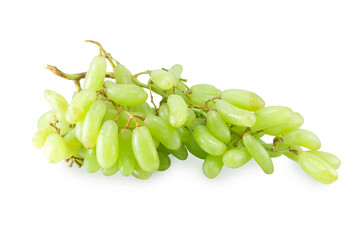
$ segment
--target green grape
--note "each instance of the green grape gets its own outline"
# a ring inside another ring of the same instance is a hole
[[[91,63],[88,71],[85,78],[83,88],[86,89],[100,90],[103,86],[104,81],[106,73],[106,66],[107,68],[106,58],[102,56],[96,56],[92,61]]]
[[[96,154],[97,160],[99,164],[102,168],[111,168],[117,162],[118,158],[119,147],[118,140],[118,129],[117,125],[114,121],[110,120],[104,122],[102,126],[97,139],[96,148]]]
[[[318,181],[324,184],[331,184],[335,182],[338,178],[338,174],[337,174],[336,170],[318,156],[310,152],[301,152],[298,157],[298,161],[304,171],[313,178]]]
[[[134,169],[132,175],[137,178],[142,180],[146,180],[150,178],[152,174],[152,173],[144,171],[137,163],[136,161],[135,164]]]
[[[67,145],[67,150],[66,159],[71,157],[77,154],[78,150],[82,145],[82,143],[77,139],[76,135],[76,131],[77,130],[73,129],[67,133],[63,138]]]
[[[221,156],[213,156],[209,154],[208,154],[203,163],[203,167],[202,168],[205,175],[207,177],[211,179],[213,179],[217,177],[221,171],[223,167],[223,163],[222,158]]]
[[[57,163],[61,161],[66,157],[67,151],[67,145],[65,141],[60,135],[56,133],[51,133],[47,138],[44,147],[44,154],[47,161],[51,163]]]
[[[127,114],[123,112],[120,112],[118,116],[117,124],[119,128],[123,128],[125,127],[127,123],[130,118],[131,117]],[[136,126],[135,122],[132,120],[130,123],[129,128],[134,129]],[[131,112],[131,114],[140,116],[145,117],[143,113],[137,112]],[[143,121],[141,119],[137,118],[136,117],[136,121],[141,125],[143,124]]]
[[[249,153],[245,148],[235,148],[228,150],[223,156],[222,162],[223,160],[224,165],[230,168],[238,168],[242,166],[252,159],[252,157]]]
[[[223,91],[221,97],[222,100],[226,101],[239,108],[250,111],[257,111],[265,106],[265,103],[263,99],[256,94],[252,92],[244,90],[238,89],[229,89]]]
[[[184,126],[187,126],[188,127],[193,125],[196,120],[196,115],[192,109],[188,108],[187,109],[188,113],[186,123],[185,121]]]
[[[158,156],[159,156],[160,163],[158,171],[165,171],[169,168],[171,164],[171,160],[167,154],[162,152],[158,152]]]
[[[92,105],[88,111],[84,120],[82,124],[82,142],[85,147],[89,149],[91,149],[95,148],[97,140],[98,134],[99,134],[102,123],[102,121],[105,115],[106,111],[106,105],[103,101],[99,100],[92,104]]]
[[[77,123],[81,121],[85,118],[85,116],[91,105],[95,102],[97,97],[96,92],[95,90],[89,89],[85,89],[78,93],[71,103],[70,104],[66,112],[66,120],[71,123],[73,124]]]
[[[187,104],[185,102],[180,96],[176,95],[170,95],[167,100],[167,104],[169,113],[169,121],[170,125],[176,128],[180,127],[186,123],[188,116]]]
[[[88,151],[88,149],[87,149],[83,146],[81,146],[78,150],[78,154],[79,154],[81,158],[85,158],[86,155]]]
[[[117,84],[113,81],[111,80],[105,80],[104,83],[104,87],[106,87],[113,84]],[[101,99],[102,97],[102,95],[98,95],[100,96]]]
[[[191,141],[185,142],[185,145],[188,151],[193,155],[200,159],[205,159],[207,154],[205,151],[200,148],[200,147],[197,143],[192,134],[190,140]]]
[[[89,149],[86,154],[84,158],[84,166],[85,170],[89,173],[94,173],[101,169],[101,167],[98,162],[97,159],[96,153],[96,149]]]
[[[115,102],[120,105],[131,106],[135,106],[139,105],[143,103],[147,100],[148,96],[144,89],[136,85],[128,84],[113,84],[109,86],[107,86],[107,88],[106,93],[109,98]]]
[[[111,120],[115,121],[119,113],[118,112],[118,111],[114,105],[110,102],[106,102],[106,110],[105,115],[103,119],[103,121]]]
[[[194,130],[193,135],[198,145],[206,152],[212,155],[216,156],[220,156],[224,154],[226,150],[226,145],[222,142],[213,136],[205,126],[201,125],[200,125]]]
[[[83,133],[83,122],[80,122],[76,124],[75,130],[75,134],[78,140],[81,142],[83,141],[82,137]]]
[[[226,122],[233,125],[240,126],[253,127],[256,122],[256,118],[254,114],[248,111],[238,108],[231,104],[225,101],[221,100],[217,100],[216,103],[216,108],[222,119]]]
[[[138,127],[133,130],[132,139],[132,147],[134,155],[141,169],[142,169],[146,172],[154,172],[158,170],[159,166],[159,159],[157,151],[155,146],[153,142],[151,134],[147,127],[143,126],[139,127]]]
[[[114,74],[116,81],[117,84],[133,84],[132,78],[132,74],[131,73],[124,65],[120,64],[119,64],[115,66],[114,70]]]
[[[212,85],[208,84],[196,84],[198,85],[193,85],[190,89],[193,94],[201,94],[211,96],[210,98],[211,98],[218,95],[218,91],[216,87]]]
[[[214,96],[207,95],[199,93],[192,93],[189,98],[192,104],[195,105],[205,106],[207,101],[213,98]],[[209,107],[212,107],[210,106],[212,105],[208,104]]]
[[[313,151],[316,151],[320,149],[321,145],[321,143],[318,137],[313,133],[309,131],[301,129],[294,129],[282,135],[282,139],[285,144],[292,145],[296,145],[304,147],[309,149]]]
[[[116,163],[111,167],[109,168],[102,168],[102,174],[105,176],[112,176],[118,172],[119,170],[119,166],[118,162]]]
[[[40,129],[36,132],[32,139],[32,143],[34,147],[39,149],[43,147],[46,141],[46,138],[51,134],[55,132],[54,128],[49,126],[50,127]]]
[[[332,167],[335,169],[338,169],[340,167],[341,163],[340,159],[336,156],[330,153],[318,151],[312,151],[309,153],[311,153],[319,157],[327,163]]]
[[[303,124],[304,122],[304,118],[298,113],[293,113],[292,116],[288,122],[281,125],[276,126],[264,129],[264,133],[268,135],[277,136],[281,135],[291,130],[300,128]]]
[[[54,122],[56,118],[54,111],[50,110],[52,111],[49,111],[44,114],[39,118],[37,126],[38,126],[38,129],[48,128],[50,122]]]
[[[186,148],[185,148],[183,144],[182,144],[180,148],[178,150],[174,150],[168,149],[168,152],[177,158],[177,159],[182,160],[186,160],[188,157],[188,152]]]
[[[177,88],[180,90],[184,91],[188,90],[187,86],[182,82],[181,81],[177,83]]]
[[[167,104],[163,104],[159,107],[158,112],[159,117],[160,117],[167,122],[169,122],[169,113],[168,109]]]
[[[181,97],[182,97],[186,104],[190,105],[191,103],[189,97],[184,93],[176,89],[175,94]],[[168,94],[169,95],[173,94],[173,90],[172,93]],[[170,91],[169,89],[168,91]]]
[[[158,70],[153,70],[150,75],[151,77],[152,82],[154,83],[160,88],[164,90],[167,90],[171,88],[175,85],[176,81],[176,78],[170,73],[161,69],[156,69]]]
[[[156,114],[156,113],[150,106],[147,102],[145,102],[140,105],[136,106],[132,108],[134,112],[140,112],[146,116],[150,114]]]
[[[265,173],[268,174],[272,174],[274,171],[273,163],[266,149],[251,135],[247,133],[244,133],[242,139],[243,137],[243,142],[245,147]]]
[[[222,119],[218,112],[216,111],[209,111],[207,114],[207,126],[209,131],[219,140],[226,144],[228,144],[231,140],[231,134],[229,129],[227,125]]]
[[[136,160],[132,150],[132,131],[129,129],[122,128],[124,129],[120,129],[119,134],[119,154],[118,158],[119,166],[120,173],[124,176],[130,176],[133,172]]]
[[[160,152],[166,153],[168,156],[170,154],[169,149],[166,148],[160,143],[157,148],[157,151]]]
[[[181,145],[181,138],[177,130],[168,125],[163,119],[157,116],[153,115],[148,115],[145,120],[144,124],[148,129],[153,137],[160,141],[166,148],[167,148],[175,150],[179,149]]]
[[[189,128],[190,130],[194,130],[197,126],[201,125],[205,125],[205,119],[201,118],[196,118],[195,123],[191,126]]]
[[[65,117],[65,113],[68,107],[68,104],[65,98],[61,95],[53,91],[49,90],[45,90],[44,95],[45,99],[48,101],[52,108],[55,114],[57,119],[64,122],[68,124],[68,122]]]
[[[174,78],[176,83],[178,83],[183,70],[183,69],[182,65],[178,64],[176,64],[172,66],[168,71],[168,72],[172,74]]]
[[[152,137],[155,148],[157,149],[160,143],[156,138]]]
[[[256,121],[255,125],[250,128],[253,132],[262,130],[268,128],[284,124],[288,122],[292,118],[293,112],[292,110],[286,107],[276,106],[272,106],[270,107],[266,107],[259,110],[255,113]]]
[[[293,145],[289,147],[288,148],[286,151],[283,151],[283,154],[288,158],[292,160],[297,162],[298,161],[298,157],[299,153],[303,151],[303,149],[299,146]]]
[[[190,141],[191,135],[189,131],[189,129],[188,131],[185,127],[181,127],[176,129],[180,136],[182,142],[186,142]]]

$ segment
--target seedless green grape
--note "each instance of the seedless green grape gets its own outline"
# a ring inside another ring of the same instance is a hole
[[[207,177],[211,179],[216,178],[219,174],[221,171],[223,167],[223,163],[222,158],[221,156],[213,156],[209,154],[208,154],[203,163],[203,167],[202,168],[205,175]]]
[[[270,107],[266,107],[259,110],[255,113],[256,121],[255,125],[251,127],[252,131],[257,131],[287,123],[291,118],[293,114],[292,110],[286,107],[278,106],[272,106]]]
[[[76,135],[76,131],[77,130],[73,129],[67,133],[63,138],[67,145],[67,153],[65,157],[65,158],[69,158],[76,155],[78,151],[78,149],[82,146],[81,142],[77,139]]]
[[[96,56],[92,61],[91,63],[88,71],[85,78],[83,88],[86,89],[100,90],[102,88],[104,81],[106,73],[106,66],[107,68],[106,58],[102,56]]]
[[[107,86],[107,88],[106,93],[109,98],[115,102],[120,105],[131,106],[136,106],[142,104],[147,100],[148,96],[148,95],[141,87],[131,84],[113,84],[109,86]]]
[[[147,172],[142,169],[137,163],[136,161],[132,175],[137,178],[143,180],[145,180],[150,178],[152,174],[151,172]]]
[[[333,154],[325,152],[317,151],[313,151],[309,152],[319,157],[335,169],[338,169],[340,167],[341,163],[340,159],[336,156]]]
[[[102,126],[97,139],[96,150],[97,161],[102,168],[110,168],[117,162],[118,158],[119,147],[118,140],[118,129],[117,125],[114,121],[110,120],[104,122]]]
[[[112,167],[108,168],[102,168],[102,174],[106,176],[111,176],[115,174],[119,171],[119,165],[117,161]]]
[[[196,84],[198,85],[193,85],[190,89],[193,94],[201,94],[209,96],[216,96],[218,95],[218,91],[216,87],[212,85],[208,84]]]
[[[48,128],[50,122],[54,122],[56,118],[55,115],[54,111],[50,110],[52,111],[49,111],[45,113],[39,118],[37,126],[38,126],[38,129]]]
[[[83,120],[84,119],[86,114],[90,107],[96,100],[96,91],[95,91],[91,89],[85,89],[78,93],[71,103],[70,104],[66,112],[66,120],[69,122],[74,124],[79,122]]]
[[[93,103],[86,115],[86,116],[82,124],[82,142],[85,147],[89,149],[95,148],[97,140],[98,135],[100,131],[101,125],[106,112],[106,105],[103,101],[99,100],[98,100],[94,103]]]
[[[88,149],[84,157],[84,166],[85,170],[89,173],[94,173],[101,169],[101,167],[98,162],[97,160],[96,153],[96,149]]]
[[[169,154],[170,153],[178,159],[181,160],[186,160],[188,157],[188,152],[184,145],[182,144],[180,148],[178,150],[174,150],[168,149]]]
[[[298,113],[293,113],[292,116],[288,122],[277,126],[264,129],[264,133],[270,135],[274,136],[278,136],[294,129],[298,129],[299,128],[303,125],[304,121],[304,118]]]
[[[252,111],[257,111],[265,106],[265,103],[263,99],[256,94],[252,92],[244,90],[238,89],[227,89],[229,90],[224,90],[221,95],[221,99],[228,102],[237,107],[245,110]]]
[[[221,117],[217,111],[209,111],[207,114],[207,126],[209,130],[212,134],[214,136],[219,140],[226,144],[230,142],[231,140],[231,134],[229,128],[225,122],[223,121]]]
[[[67,151],[67,146],[65,141],[60,135],[56,133],[51,133],[47,138],[44,147],[44,154],[47,161],[51,163],[57,163],[61,161],[66,157]]]
[[[307,130],[299,129],[295,129],[293,130],[288,132],[282,135],[282,138],[283,142],[289,145],[296,145],[304,147],[309,149],[315,151],[319,150],[321,146],[321,143],[318,137],[313,133]]]
[[[158,152],[160,163],[158,171],[163,171],[167,170],[170,166],[171,164],[171,160],[167,154],[162,152]]]
[[[230,168],[238,168],[242,166],[252,159],[252,157],[249,153],[245,148],[235,148],[228,150],[223,156],[223,161],[224,165]]]
[[[168,71],[168,72],[172,74],[175,80],[177,86],[179,81],[179,80],[182,73],[183,69],[182,65],[178,64],[176,64],[172,66]]]
[[[216,103],[216,108],[218,112],[224,121],[230,124],[240,126],[253,127],[256,122],[256,118],[254,114],[248,111],[238,108],[231,104],[225,101],[221,100],[217,100]]]
[[[133,173],[136,160],[132,149],[132,131],[129,129],[122,128],[124,129],[120,129],[119,134],[119,157],[118,155],[119,169],[120,173],[124,176],[129,176]]]
[[[206,152],[210,154],[215,156],[219,156],[223,155],[226,150],[226,145],[222,142],[213,136],[205,126],[201,125],[194,130],[193,135],[198,145]]]
[[[192,134],[191,137],[189,141],[184,143],[189,152],[195,156],[200,159],[205,159],[207,155],[207,153],[203,150],[202,149],[197,143],[193,136]]]
[[[170,95],[167,100],[167,104],[169,112],[169,122],[172,126],[176,128],[180,127],[186,123],[188,116],[187,104],[185,102],[180,96],[176,95]]]
[[[172,88],[175,84],[176,83],[176,79],[173,74],[170,73],[161,69],[156,69],[158,70],[153,70],[150,75],[151,77],[152,82],[162,89],[165,90]]]
[[[32,143],[35,148],[42,148],[44,145],[47,137],[51,134],[55,132],[54,128],[50,127],[40,129],[36,132],[32,140]]]
[[[65,98],[61,95],[53,91],[49,90],[45,90],[44,95],[45,99],[48,101],[52,108],[55,114],[57,119],[66,123],[68,123],[68,122],[65,117],[65,113],[68,107],[68,103]]]
[[[132,78],[132,74],[131,73],[124,65],[120,64],[119,64],[115,66],[114,71],[114,75],[117,84],[133,84]]]

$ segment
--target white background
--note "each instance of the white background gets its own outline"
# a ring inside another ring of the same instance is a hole
[[[1,108],[0,239],[266,239],[358,239],[359,235],[357,230],[359,209],[358,184],[358,144],[359,10],[358,1],[305,0],[299,1],[144,1],[0,1],[1,46]],[[170,66],[180,62],[184,67],[183,76],[189,80],[189,84],[210,83],[222,88],[240,88],[254,91],[263,97],[268,105],[285,105],[302,114],[306,121],[303,128],[314,131],[322,140],[323,150],[334,153],[342,159],[338,182],[330,186],[317,183],[304,173],[296,163],[284,158],[274,159],[275,174],[266,176],[253,161],[238,170],[225,169],[216,180],[206,179],[200,170],[202,161],[192,157],[185,161],[173,160],[172,166],[167,172],[155,174],[150,180],[143,182],[132,177],[126,178],[121,176],[105,177],[100,173],[90,175],[82,169],[67,168],[65,163],[51,165],[46,162],[40,150],[35,150],[30,143],[39,116],[50,108],[43,98],[44,89],[56,90],[69,99],[75,88],[71,82],[56,77],[43,68],[47,64],[54,64],[68,73],[86,71],[91,60],[99,51],[91,43],[84,43],[85,38],[100,41],[113,56],[135,73],[144,70]]]

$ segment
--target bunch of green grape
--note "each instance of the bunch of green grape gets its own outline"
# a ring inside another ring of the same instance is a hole
[[[99,46],[100,54],[94,58],[87,73],[67,74],[52,66],[46,67],[59,76],[74,81],[77,88],[70,103],[60,94],[50,90],[45,90],[45,98],[52,109],[41,116],[38,122],[38,129],[33,139],[33,145],[37,148],[44,148],[45,157],[49,163],[58,163],[64,160],[71,166],[75,164],[82,166],[91,174],[101,170],[104,175],[111,176],[119,172],[124,176],[132,175],[140,179],[148,179],[154,172],[167,170],[171,164],[170,154],[180,160],[187,160],[189,153],[203,160],[203,173],[209,178],[216,178],[224,166],[231,168],[239,168],[253,159],[267,175],[274,172],[273,159],[283,155],[299,163],[303,170],[317,181],[329,185],[338,179],[337,170],[342,162],[334,155],[326,152],[317,151],[321,148],[321,142],[314,133],[300,128],[305,120],[301,115],[284,106],[265,106],[263,99],[253,92],[237,89],[220,90],[210,84],[200,84],[190,87],[186,85],[187,80],[181,77],[182,66],[177,64],[168,69],[149,70],[133,75],[128,69],[113,58],[98,42],[91,41]],[[267,143],[260,139],[266,135],[273,136],[273,142]],[[157,94],[163,98],[158,105],[153,101],[153,94]],[[147,75],[149,80],[146,84],[138,80],[139,75]],[[112,67],[113,72],[106,72],[108,61]],[[84,78],[83,86],[79,81]]]

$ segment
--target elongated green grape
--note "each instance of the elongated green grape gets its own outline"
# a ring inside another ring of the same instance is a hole
[[[111,80],[105,80],[104,83],[104,87],[106,87],[113,84],[115,84],[117,83]],[[101,96],[100,94],[99,96]]]
[[[50,122],[54,122],[56,118],[55,114],[53,110],[51,110],[45,113],[39,118],[37,126],[38,126],[38,129],[48,128]]]
[[[181,127],[176,129],[180,136],[182,142],[186,142],[190,141],[191,135],[189,131],[189,129],[188,131],[185,127]]]
[[[123,128],[125,127],[127,123],[130,118],[131,117],[127,114],[123,112],[120,112],[118,116],[117,124],[119,128]],[[134,129],[136,126],[135,122],[132,120],[130,123],[129,128]],[[144,114],[140,112],[131,112],[131,114],[140,116],[144,117]],[[141,125],[143,124],[143,121],[140,119],[136,117],[136,121]]]
[[[335,182],[338,178],[338,176],[336,170],[332,167],[320,157],[310,152],[301,152],[298,157],[298,161],[301,166],[306,173],[316,180],[324,184],[331,184]]]
[[[82,143],[77,139],[76,135],[76,131],[77,130],[73,129],[67,133],[63,138],[67,145],[67,153],[65,158],[70,158],[68,157],[74,156],[77,154],[78,150],[82,145]]]
[[[168,97],[167,102],[168,109],[169,113],[169,121],[170,125],[176,128],[180,127],[186,123],[188,116],[187,104],[185,102],[180,96],[176,95],[172,95]]]
[[[131,73],[124,65],[120,64],[119,64],[115,66],[114,70],[114,74],[116,81],[117,84],[133,84],[132,78],[132,74]]]
[[[106,102],[106,110],[105,115],[103,119],[103,121],[111,120],[115,121],[119,113],[118,112],[118,111],[114,105],[110,102]]]
[[[222,158],[221,156],[213,156],[209,154],[208,154],[203,163],[203,164],[202,168],[205,175],[207,177],[211,179],[213,179],[217,177],[221,171],[223,167],[223,163]]]
[[[137,106],[133,107],[132,111],[133,110],[135,112],[140,112],[144,114],[146,116],[150,114],[154,114],[157,112],[153,111],[153,110],[147,102],[145,102]]]
[[[94,173],[101,169],[101,167],[98,162],[97,159],[96,153],[96,149],[88,149],[86,153],[84,159],[84,166],[85,170],[89,173]]]
[[[205,125],[205,119],[201,118],[197,118],[195,121],[195,123],[191,126],[189,128],[190,130],[194,130],[197,126],[201,125]]]
[[[242,166],[252,159],[252,157],[249,153],[245,148],[235,148],[228,150],[223,156],[222,162],[223,160],[224,165],[230,168],[238,168]]]
[[[78,150],[78,154],[81,158],[85,158],[86,155],[88,151],[88,149],[87,149],[83,146],[81,146]]]
[[[104,122],[102,126],[97,139],[96,148],[96,152],[97,160],[99,164],[102,168],[110,168],[117,162],[118,158],[119,147],[118,140],[118,129],[117,125],[114,121],[110,120]]]
[[[222,100],[226,101],[239,108],[250,111],[257,111],[265,106],[265,102],[264,101],[261,97],[254,93],[249,91],[238,89],[229,89],[223,91],[221,97]]]
[[[311,153],[319,157],[335,169],[338,169],[340,167],[341,163],[340,159],[336,156],[330,153],[319,151],[312,151],[309,153]]]
[[[264,129],[264,133],[270,135],[274,136],[278,136],[294,129],[298,129],[299,128],[303,125],[304,121],[304,118],[298,113],[293,113],[292,116],[288,122],[281,125],[268,128]]]
[[[95,102],[97,97],[96,92],[95,90],[89,89],[85,89],[78,93],[71,103],[70,104],[66,112],[66,120],[71,123],[73,124],[77,123],[81,121],[85,118],[85,116],[91,105]]]
[[[84,89],[92,89],[96,91],[101,89],[103,85],[106,73],[106,66],[107,68],[106,58],[102,56],[96,56],[92,61],[86,75],[83,86]]]
[[[83,122],[80,122],[76,124],[75,130],[75,134],[78,140],[81,142],[83,141],[82,137],[83,133]]]
[[[132,131],[129,129],[122,128],[119,132],[119,154],[118,158],[119,166],[120,173],[124,176],[129,176],[133,173],[136,160],[132,150]]]
[[[176,89],[175,92],[176,95],[180,96],[184,100],[186,104],[190,105],[191,103],[189,97],[184,93]],[[172,94],[167,94],[170,95]],[[169,89],[168,91],[170,91]],[[172,92],[173,94],[173,91]]]
[[[193,94],[201,94],[211,96],[211,98],[218,95],[218,91],[216,87],[212,85],[208,84],[196,84],[198,85],[193,85],[190,89]]]
[[[170,154],[169,149],[165,148],[161,143],[157,146],[157,151],[160,152],[166,153],[168,156]]]
[[[274,172],[274,168],[273,163],[266,149],[251,135],[247,133],[244,133],[243,138],[243,142],[247,150],[266,174],[271,174]]]
[[[186,123],[185,121],[184,126],[192,126],[194,123],[196,119],[196,115],[192,109],[188,108],[187,109],[188,113]]]
[[[156,84],[159,87],[164,90],[167,90],[171,88],[175,85],[176,81],[176,78],[170,73],[161,69],[156,69],[158,70],[153,70],[150,75],[151,77],[152,82]]]
[[[92,104],[92,105],[88,111],[82,125],[82,142],[83,144],[86,148],[91,149],[95,148],[97,140],[98,134],[99,134],[102,123],[102,121],[105,115],[106,111],[106,105],[103,101],[99,100]]]
[[[158,152],[158,156],[159,156],[160,163],[158,171],[163,171],[167,170],[170,166],[171,164],[171,160],[167,154],[162,152]]]
[[[152,137],[155,148],[157,149],[160,144],[160,143],[156,138]]]
[[[200,125],[194,130],[193,135],[198,145],[206,152],[210,154],[215,156],[219,156],[223,155],[226,150],[226,145],[222,142],[213,136],[205,126],[201,125]]]
[[[44,154],[47,161],[51,163],[57,163],[61,161],[66,157],[67,151],[67,145],[65,141],[60,135],[56,133],[51,133],[47,138],[44,147]]]
[[[132,175],[137,178],[142,180],[146,180],[150,178],[152,174],[151,172],[147,172],[142,169],[137,163],[136,161]]]
[[[145,120],[144,124],[148,129],[153,137],[160,141],[165,147],[171,149],[176,150],[180,148],[181,144],[181,139],[179,134],[176,129],[175,129],[170,126],[161,118],[157,116],[153,115],[148,115]]]
[[[238,108],[231,104],[225,101],[221,100],[217,100],[216,103],[216,108],[221,117],[225,122],[238,126],[253,127],[256,122],[256,118],[254,114],[248,111]]]
[[[141,169],[142,169],[146,172],[154,172],[158,170],[159,166],[159,159],[157,151],[155,146],[153,142],[151,134],[147,127],[143,126],[139,127],[138,127],[133,130],[132,139],[132,147],[134,155]]]
[[[50,134],[55,133],[55,132],[54,128],[49,126],[50,127],[40,129],[37,131],[33,137],[32,142],[33,146],[38,149],[43,147],[46,141],[46,139]]]
[[[307,130],[299,129],[294,129],[282,135],[283,144],[284,143],[290,145],[296,145],[304,147],[309,149],[313,151],[316,151],[320,149],[321,145],[321,143],[318,137],[313,133]]]
[[[267,151],[271,158],[275,158],[279,157],[283,155],[283,153],[279,151],[273,151],[273,144],[266,143],[262,140],[261,139],[257,139],[260,144],[262,144],[262,145]]]
[[[168,149],[168,152],[177,158],[177,159],[182,160],[186,160],[188,157],[188,152],[184,145],[182,144],[180,148],[178,150],[174,150]]]
[[[159,107],[158,112],[159,117],[160,117],[164,120],[169,123],[169,113],[168,109],[167,104],[163,104]]]
[[[208,129],[212,134],[214,136],[219,140],[226,144],[230,142],[231,140],[231,134],[228,125],[223,121],[221,117],[217,111],[209,111],[207,114],[207,125]]]
[[[207,155],[207,154],[197,143],[192,134],[190,140],[191,141],[185,142],[185,145],[188,151],[195,156],[200,159],[205,159]]]
[[[193,93],[191,94],[190,95],[190,100],[193,105],[198,105],[205,106],[206,102],[214,97],[214,96],[202,94],[200,93]],[[209,107],[213,107],[212,106],[208,104]]]
[[[298,155],[304,150],[299,146],[293,145],[287,148],[289,149],[285,151],[282,151],[285,156],[290,159],[297,162],[298,160]]]
[[[111,167],[109,168],[102,168],[102,174],[106,176],[112,176],[118,172],[119,170],[119,166],[118,162],[116,163]]]
[[[65,114],[68,107],[68,103],[65,98],[61,95],[53,91],[49,90],[45,90],[44,95],[45,99],[48,101],[52,108],[55,114],[57,119],[64,122],[68,124],[68,122],[65,117]]]
[[[183,69],[182,65],[178,64],[176,64],[172,66],[168,71],[168,72],[172,74],[175,80],[176,86],[177,84],[178,83],[183,70]]]
[[[106,93],[109,98],[115,102],[120,105],[131,106],[135,106],[139,105],[143,103],[147,100],[148,96],[144,89],[136,85],[128,84],[113,84],[109,86],[107,86],[107,88]]]
[[[269,106],[271,107],[266,107],[259,110],[255,113],[256,121],[255,125],[251,127],[252,131],[257,131],[276,126],[281,125],[286,123],[292,118],[293,112],[292,110],[286,107],[278,106]]]

